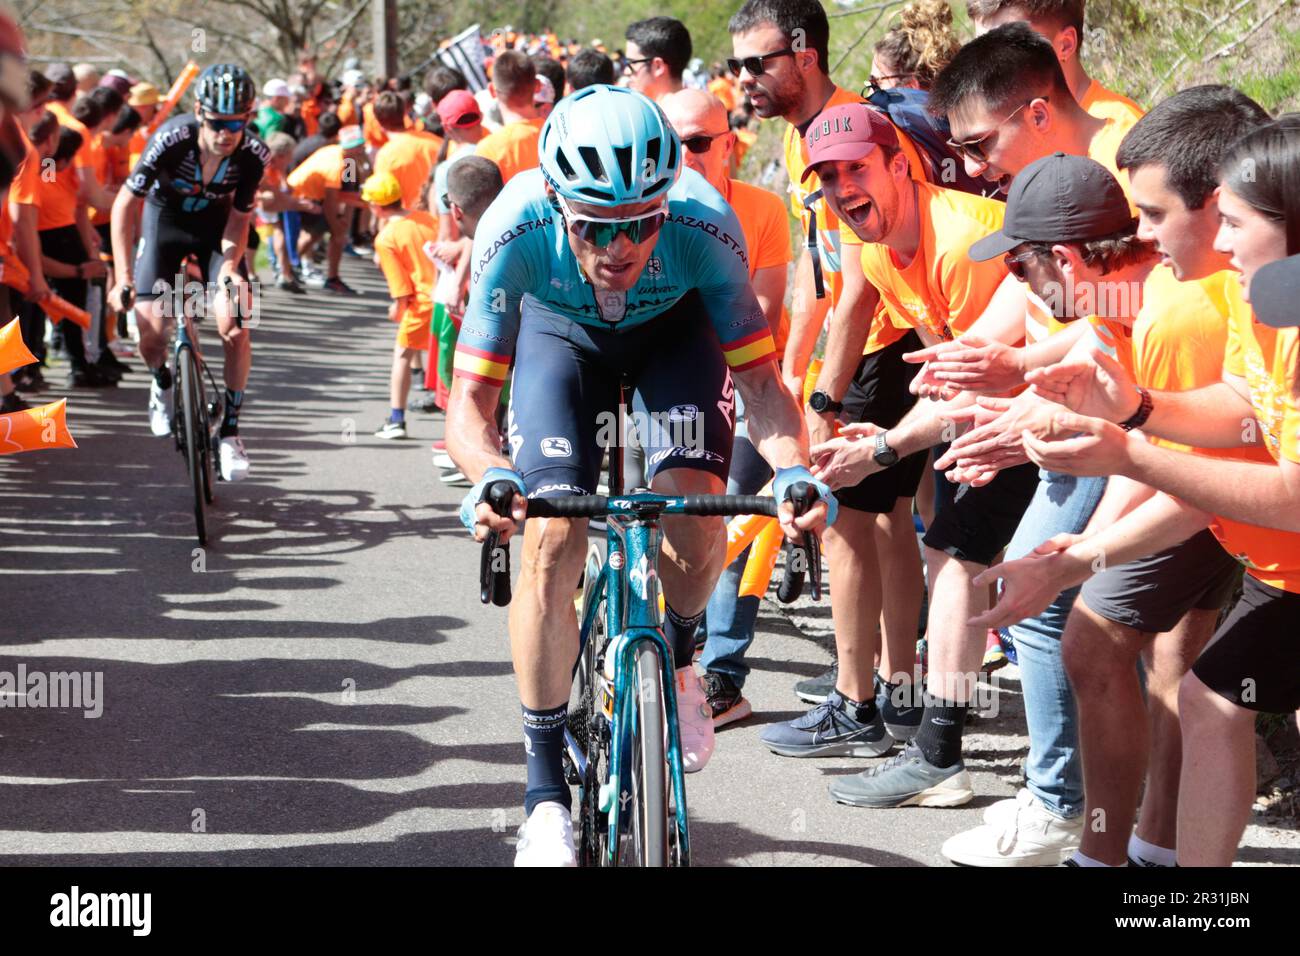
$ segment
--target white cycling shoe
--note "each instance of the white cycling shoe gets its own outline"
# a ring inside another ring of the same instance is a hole
[[[148,408],[151,432],[156,437],[164,437],[170,435],[172,430],[171,425],[173,414],[173,390],[160,388],[156,381],[151,381]]]
[[[570,810],[557,801],[547,801],[537,804],[525,823],[519,828],[514,867],[573,867],[577,865],[572,823]]]
[[[677,701],[678,724],[683,768],[686,773],[698,772],[706,766],[712,755],[715,745],[713,714],[705,694],[701,679],[692,665],[675,670],[675,686]]]
[[[238,435],[221,437],[219,449],[219,467],[222,480],[231,482],[240,481],[246,478],[250,469],[250,464],[241,439]]]

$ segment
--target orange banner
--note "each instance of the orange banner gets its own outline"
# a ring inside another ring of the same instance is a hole
[[[178,76],[164,99],[160,104],[149,124],[148,132],[151,136],[165,121],[184,95],[189,86],[202,70],[194,61],[189,61]]]
[[[22,338],[18,319],[14,319],[0,330],[0,373],[4,373],[20,367],[36,362],[36,358],[26,346]]]
[[[0,455],[62,447],[71,448],[78,447],[67,429],[65,417],[66,398],[56,402],[22,411],[0,415]]]

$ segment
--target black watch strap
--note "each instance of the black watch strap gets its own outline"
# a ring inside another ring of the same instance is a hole
[[[817,388],[810,396],[809,404],[812,409],[819,414],[828,412],[837,413],[843,410],[843,403],[832,399],[828,393]]]
[[[1140,398],[1138,410],[1128,419],[1120,423],[1120,427],[1125,431],[1129,431],[1139,428],[1147,422],[1153,409],[1153,400],[1149,391],[1141,386],[1135,386]]]

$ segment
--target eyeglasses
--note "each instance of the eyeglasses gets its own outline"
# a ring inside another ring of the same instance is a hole
[[[916,75],[910,73],[906,74],[897,74],[881,76],[870,75],[868,79],[867,88],[871,90],[876,91],[884,89],[881,84],[885,81],[892,80],[900,80],[906,78],[914,77]]]
[[[224,131],[233,133],[242,131],[249,122],[249,117],[245,116],[234,119],[216,119],[205,113],[201,119],[208,129],[218,132]]]
[[[651,57],[646,58],[632,59],[625,59],[623,62],[623,73],[630,75],[633,71],[633,66],[636,64],[649,63],[655,58]]]
[[[688,138],[682,139],[683,146],[690,152],[697,155],[704,154],[710,151],[714,142],[721,137],[726,136],[730,130],[715,134],[701,134]]]
[[[1022,104],[985,134],[979,138],[959,143],[951,139],[947,139],[947,145],[959,154],[965,156],[978,163],[988,163],[988,145],[991,138],[1008,122],[1034,101],[1030,100]],[[1047,102],[1047,96],[1035,97]]]
[[[666,219],[666,205],[662,205],[655,210],[633,217],[610,219],[596,219],[577,215],[563,198],[557,194],[556,198],[569,231],[583,241],[602,249],[611,244],[619,234],[624,235],[634,244],[642,243],[657,235]]]
[[[1043,255],[1042,250],[1032,249],[1015,257],[1007,253],[1003,260],[1010,274],[1020,282],[1026,282],[1025,264],[1030,261]]]
[[[765,61],[769,59],[789,55],[796,53],[793,47],[787,47],[780,50],[761,55],[742,58],[727,58],[726,62],[729,70],[734,76],[739,77],[742,72],[742,68],[754,76],[764,75],[765,71]]]

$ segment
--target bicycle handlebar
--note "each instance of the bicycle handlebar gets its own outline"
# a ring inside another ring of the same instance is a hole
[[[528,517],[589,518],[620,514],[636,517],[650,517],[666,514],[701,516],[762,515],[777,518],[779,504],[773,497],[729,495],[692,495],[675,497],[652,494],[632,494],[624,496],[601,496],[593,495],[527,500]],[[815,534],[805,532],[800,543],[785,540],[786,562],[782,580],[778,588],[778,600],[788,605],[801,595],[805,577],[810,581],[814,601],[821,599],[820,545]],[[483,543],[480,568],[481,602],[505,607],[510,601],[509,546],[500,544],[497,532],[490,532]],[[516,489],[508,482],[495,482],[486,489],[485,500],[499,516],[508,516]],[[796,482],[789,492],[797,516],[805,513],[819,500],[816,488],[803,482]]]

